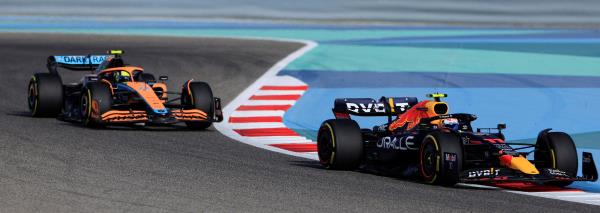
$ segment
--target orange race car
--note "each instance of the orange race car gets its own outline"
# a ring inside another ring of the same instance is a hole
[[[189,80],[182,85],[181,92],[171,92],[167,90],[166,82],[168,78],[160,75],[158,83],[153,74],[145,73],[142,68],[125,64],[121,56],[124,51],[118,50],[111,50],[108,55],[49,56],[47,66],[50,73],[35,73],[29,83],[28,92],[28,105],[33,117],[57,117],[62,120],[80,122],[86,126],[95,127],[122,124],[171,124],[183,121],[190,129],[205,129],[213,123],[222,121],[221,103],[219,98],[214,98],[210,86],[204,82]],[[73,83],[63,84],[57,68],[79,71],[89,71],[93,73],[84,76],[79,83]],[[168,99],[174,94],[176,98]]]

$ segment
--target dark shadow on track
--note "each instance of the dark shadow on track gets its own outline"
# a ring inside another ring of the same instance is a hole
[[[32,117],[30,112],[26,111],[15,111],[13,112],[4,113],[6,114],[4,115],[11,116],[23,117],[27,117],[31,118]]]
[[[296,166],[308,168],[317,169],[325,169],[320,165],[318,161],[306,160],[292,160],[294,161],[289,161],[291,166]]]

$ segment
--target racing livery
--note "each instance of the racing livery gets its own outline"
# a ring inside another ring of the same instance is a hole
[[[86,126],[95,127],[100,127],[108,125],[143,124],[162,125],[183,122],[191,129],[204,129],[208,127],[214,122],[220,122],[222,118],[220,99],[213,96],[210,86],[204,82],[189,80],[183,84],[180,92],[172,92],[167,90],[167,76],[160,76],[158,82],[152,74],[144,72],[143,68],[125,64],[121,56],[124,51],[118,50],[111,50],[108,55],[91,55],[49,56],[47,62],[48,73],[35,73],[29,83],[28,92],[28,106],[33,117],[56,117],[62,120],[82,123]],[[89,71],[93,73],[85,75],[79,82],[63,84],[58,68],[74,71]]]
[[[317,144],[320,163],[328,169],[353,170],[359,168],[381,168],[398,170],[410,173],[431,184],[453,185],[460,182],[477,182],[482,183],[515,181],[562,186],[568,185],[575,181],[596,181],[598,177],[596,168],[591,153],[583,152],[582,171],[584,177],[577,177],[578,167],[578,158],[574,143],[568,134],[561,132],[553,132],[548,129],[541,131],[535,144],[515,143],[506,142],[502,130],[506,128],[506,124],[500,124],[495,128],[478,128],[475,132],[470,123],[478,118],[474,115],[463,113],[449,114],[448,104],[440,100],[447,94],[428,94],[433,100],[418,101],[416,97],[382,97],[379,101],[369,98],[341,98],[335,100],[333,111],[336,118],[324,121],[318,132]],[[351,115],[362,116],[387,116],[387,123],[371,128],[360,128],[356,121],[351,119]],[[533,161],[525,158],[533,152]]]

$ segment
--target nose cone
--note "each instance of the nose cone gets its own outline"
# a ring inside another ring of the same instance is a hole
[[[500,157],[500,162],[502,165],[512,169],[518,170],[526,174],[530,174],[532,175],[539,174],[539,172],[535,166],[524,157],[522,156],[515,157],[508,155],[504,155]]]

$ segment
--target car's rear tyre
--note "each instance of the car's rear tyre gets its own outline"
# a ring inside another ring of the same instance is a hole
[[[459,176],[462,169],[463,159],[463,149],[462,144],[458,137],[450,133],[438,132],[432,132],[425,137],[420,148],[419,167],[420,175],[426,183],[433,184],[438,184],[450,186],[454,185],[460,181]]]
[[[37,73],[32,76],[28,86],[28,104],[32,117],[55,117],[61,112],[63,104],[63,87],[61,79],[58,75],[54,75],[49,73]]]
[[[348,119],[331,119],[323,122],[318,132],[317,141],[318,154],[320,162],[323,166],[329,169],[342,170],[354,170],[360,165],[363,154],[363,145],[362,136],[359,125],[354,120]]]
[[[536,150],[534,153],[534,160],[537,168],[548,168],[557,169],[568,173],[573,176],[576,176],[578,171],[578,160],[576,147],[571,137],[567,133],[561,132],[551,132],[543,131],[538,138],[536,145]],[[574,181],[553,181],[545,183],[548,185],[563,186],[569,185]]]
[[[197,109],[201,110],[207,114],[207,120],[203,121],[191,121],[185,122],[188,128],[196,130],[202,130],[207,128],[212,125],[212,120],[214,116],[214,100],[212,90],[207,82],[191,82],[188,84],[184,85],[181,97],[181,104],[189,109]]]
[[[101,120],[102,114],[110,110],[112,103],[112,92],[110,88],[107,84],[100,82],[91,82],[83,89],[81,99],[81,108],[82,123],[84,126],[96,128],[104,127],[107,124]]]

